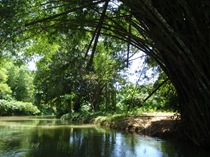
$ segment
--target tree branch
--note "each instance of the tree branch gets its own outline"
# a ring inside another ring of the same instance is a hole
[[[96,27],[95,39],[92,52],[91,55],[90,60],[87,66],[88,69],[91,65],[92,65],[94,56],[96,49],[98,41],[98,39],[100,35],[103,24],[105,18],[107,7],[108,9],[109,0],[106,0],[105,5],[104,3],[104,8],[100,19],[98,25],[97,29]]]
[[[30,22],[30,23],[25,24],[26,27],[32,25],[39,23],[42,23],[55,18],[65,15],[78,10],[88,7],[92,5],[95,5],[103,2],[106,0],[102,0],[92,3],[87,4],[79,7],[76,7],[67,11],[57,14],[53,15],[54,16],[50,16],[46,18],[45,18]]]
[[[142,104],[146,102],[156,91],[168,81],[169,81],[169,78],[168,78],[162,82],[158,87],[149,94],[149,96],[148,96],[143,100]]]

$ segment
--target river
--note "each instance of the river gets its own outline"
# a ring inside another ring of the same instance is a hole
[[[205,157],[210,156],[210,152],[199,149],[188,144],[169,142],[157,138],[145,137],[135,134],[129,134],[112,130],[108,130],[92,125],[73,125],[66,121],[53,118],[41,117],[0,117],[0,157]]]

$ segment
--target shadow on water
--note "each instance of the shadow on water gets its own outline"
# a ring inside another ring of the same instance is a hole
[[[131,135],[105,129],[91,125],[72,125],[67,121],[62,121],[57,119],[47,118],[18,117],[8,117],[6,118],[0,118],[0,157],[190,157],[197,157],[210,156],[210,152],[195,148],[192,146],[180,143],[173,143],[154,138],[139,136],[141,135]]]

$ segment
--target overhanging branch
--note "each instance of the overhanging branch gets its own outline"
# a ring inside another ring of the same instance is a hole
[[[143,100],[142,104],[146,102],[157,90],[159,90],[160,87],[164,85],[168,80],[169,82],[169,78],[168,78],[162,82],[157,88],[154,88],[156,89],[152,91],[149,95],[150,96],[148,96]]]

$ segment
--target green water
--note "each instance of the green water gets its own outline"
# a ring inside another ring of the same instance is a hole
[[[169,142],[155,138],[143,137],[139,135],[132,135],[120,132],[108,130],[91,125],[71,125],[66,121],[62,121],[57,119],[47,118],[21,117],[0,117],[0,157],[206,157],[210,156],[210,152],[204,151],[188,145]]]

